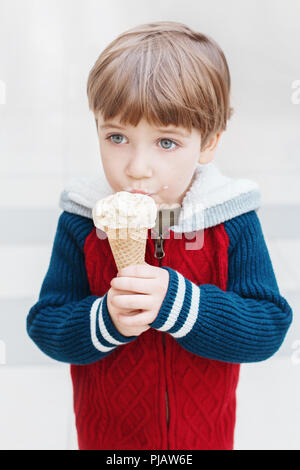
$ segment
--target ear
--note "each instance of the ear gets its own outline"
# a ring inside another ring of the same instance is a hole
[[[199,163],[204,164],[208,163],[213,160],[220,137],[222,134],[222,132],[216,134],[210,138],[205,147],[200,153],[198,161]]]

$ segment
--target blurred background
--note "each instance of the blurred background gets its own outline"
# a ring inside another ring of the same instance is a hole
[[[294,321],[280,350],[270,359],[261,363],[243,364],[238,388],[237,423],[235,437],[235,449],[300,449],[299,421],[300,417],[300,189],[300,31],[299,26],[300,4],[299,0],[197,0],[109,0],[0,0],[0,260],[0,449],[77,449],[69,366],[52,360],[39,351],[26,334],[26,317],[31,306],[37,301],[42,281],[47,271],[58,218],[61,211],[58,205],[60,194],[70,177],[103,175],[94,118],[88,108],[86,85],[89,71],[104,48],[120,33],[138,24],[162,20],[179,21],[214,38],[223,49],[229,65],[232,81],[232,102],[235,112],[219,145],[216,161],[223,173],[233,177],[253,179],[260,185],[262,205],[258,212],[281,293],[289,302],[294,312]]]

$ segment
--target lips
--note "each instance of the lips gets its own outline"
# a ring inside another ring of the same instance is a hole
[[[131,190],[130,192],[134,194],[136,193],[141,194],[147,195],[150,196],[156,193],[150,193],[140,190]]]

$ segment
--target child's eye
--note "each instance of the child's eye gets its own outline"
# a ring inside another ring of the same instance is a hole
[[[175,148],[178,147],[178,144],[174,141],[170,139],[166,138],[161,138],[159,142],[163,142],[165,143],[166,141],[168,146],[168,143],[174,144],[175,146],[175,147],[171,148],[167,146],[168,147],[163,146],[165,145],[163,144],[162,148],[166,150],[175,150]]]
[[[163,143],[162,146],[163,149],[169,151],[175,150],[179,145],[174,141],[170,139],[167,138],[163,138],[158,141]],[[110,140],[114,143],[117,144],[121,144],[124,136],[121,134],[112,134],[105,139]],[[172,146],[173,143],[174,145],[174,147],[170,147],[170,142]]]
[[[115,137],[120,138],[120,136],[122,140],[123,137],[125,137],[120,134],[114,134],[109,136],[108,135],[107,139],[110,140]],[[120,139],[115,139],[117,140],[113,140],[113,143],[120,144],[120,142],[121,144]]]

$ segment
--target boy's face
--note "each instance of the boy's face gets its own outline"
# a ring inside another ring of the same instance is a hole
[[[100,112],[96,117],[98,121],[98,131],[100,150],[104,172],[108,182],[115,192],[124,191],[140,190],[151,194],[158,207],[162,204],[181,204],[185,194],[191,185],[194,172],[198,161],[202,163],[207,163],[213,159],[214,149],[200,153],[201,141],[201,134],[193,128],[191,134],[183,127],[168,126],[161,131],[149,124],[143,118],[136,127],[129,125],[125,127],[120,125],[119,120],[115,119],[105,123]],[[212,143],[216,145],[219,136]]]

